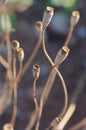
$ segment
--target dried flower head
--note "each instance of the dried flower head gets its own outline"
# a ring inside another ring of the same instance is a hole
[[[36,64],[34,65],[33,66],[33,71],[32,69],[33,73],[33,77],[37,79],[39,78],[40,72],[40,65]]]
[[[80,17],[80,15],[79,11],[73,11],[72,14],[71,18],[70,23],[71,26],[75,26],[78,22]]]
[[[5,125],[4,123],[3,130],[14,130],[13,125],[10,123],[6,123]]]
[[[37,21],[36,24],[37,31],[38,30],[42,31],[42,26],[43,28],[42,23],[41,21]]]
[[[66,59],[68,55],[70,50],[67,46],[63,46],[58,52],[54,61],[54,63],[57,67]]]
[[[42,21],[43,25],[43,29],[44,31],[49,24],[50,23],[54,13],[54,8],[50,7],[47,6],[45,11],[44,12],[43,18]]]
[[[12,45],[12,49],[15,50],[17,50],[19,48],[20,44],[17,40],[13,40],[11,44]]]
[[[18,58],[20,62],[22,62],[24,58],[24,52],[23,48],[18,48],[17,51]]]

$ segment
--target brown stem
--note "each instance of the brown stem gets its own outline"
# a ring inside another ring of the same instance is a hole
[[[74,29],[74,26],[70,26],[70,30],[69,31],[68,36],[65,43],[64,42],[64,46],[68,46],[70,40]]]
[[[47,81],[44,89],[41,97],[40,102],[39,110],[38,117],[35,130],[39,130],[40,121],[42,114],[43,107],[46,101],[51,89],[55,79],[56,73],[57,73],[60,78],[60,80],[61,80],[64,91],[65,99],[64,107],[63,108],[62,113],[60,113],[60,116],[63,116],[67,108],[68,102],[68,98],[66,86],[63,78],[61,74],[57,68],[57,66],[56,68],[54,63],[48,54],[45,46],[44,37],[44,31],[42,31],[42,40],[43,50],[48,60],[52,66],[53,67],[49,75],[49,77]]]
[[[22,71],[22,72],[21,76],[22,78],[25,73],[27,69],[28,69],[36,55],[40,47],[41,44],[42,34],[40,30],[40,35],[37,43],[31,55],[28,59],[23,68]]]
[[[13,108],[13,112],[11,120],[11,123],[14,127],[16,118],[17,110],[17,92],[16,81],[13,88],[13,93],[14,93],[13,97],[14,95]]]
[[[9,64],[5,61],[3,57],[0,55],[0,62],[7,70],[9,68]]]
[[[77,101],[79,96],[83,90],[85,86],[86,80],[86,71],[84,72],[82,73],[84,74],[82,74],[77,86],[73,94],[72,93],[71,102],[68,108],[68,109],[63,118],[59,124],[60,125],[58,125],[52,130],[59,130],[59,129],[63,130],[63,129],[73,114],[75,112],[76,106]]]
[[[25,130],[31,130],[35,123],[37,118],[38,112],[38,102],[35,94],[36,92],[36,85],[37,79],[35,77],[33,87],[33,96],[35,107],[35,108],[34,112],[33,112],[30,120],[28,124],[28,125]]]
[[[22,62],[20,62],[19,72],[18,73],[16,79],[17,83],[17,85],[19,81],[21,76],[22,70]]]
[[[13,89],[13,111],[12,115],[11,122],[14,127],[16,118],[17,110],[17,87],[16,74],[16,50],[14,50],[13,53],[13,80],[14,78],[13,83],[13,88],[10,89]]]

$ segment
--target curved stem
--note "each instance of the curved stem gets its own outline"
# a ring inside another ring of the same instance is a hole
[[[11,123],[14,127],[16,118],[17,110],[17,93],[16,82],[13,88],[14,96],[13,108],[13,112],[11,120]]]
[[[16,118],[17,110],[17,87],[16,74],[16,50],[14,50],[13,55],[13,80],[14,78],[13,83],[13,89],[12,87],[13,91],[13,112],[11,120],[12,125],[13,125],[14,127]]]
[[[4,59],[0,54],[0,62],[7,70],[9,67],[9,66],[8,62],[4,60]]]
[[[44,37],[45,31],[42,31],[42,45],[44,53],[51,65],[54,66],[54,64],[52,60],[48,54],[46,49],[45,44]]]
[[[22,62],[20,62],[19,72],[18,73],[16,79],[17,83],[17,85],[19,81],[21,76],[22,70]]]
[[[33,112],[30,120],[28,125],[25,130],[31,130],[35,123],[37,118],[38,112],[38,102],[35,94],[36,92],[36,85],[37,79],[34,79],[33,88],[33,96],[35,108],[34,112]]]
[[[68,46],[70,40],[74,29],[74,26],[70,26],[70,30],[69,31],[68,36],[65,43],[64,42],[64,46]]]
[[[8,29],[7,20],[7,10],[5,6],[3,8],[3,13],[2,11],[5,21],[5,29],[6,33],[5,34],[5,38],[7,45],[7,60],[10,67],[9,68],[8,70],[7,68],[7,74],[9,81],[12,81],[12,73],[11,69],[12,59],[12,53],[10,43],[10,37]]]
[[[48,54],[45,46],[44,37],[44,31],[42,31],[42,42],[43,50],[48,60],[52,66],[53,67],[51,71],[48,79],[42,94],[40,101],[39,112],[37,121],[36,126],[36,130],[38,130],[39,129],[40,121],[42,114],[42,112],[44,104],[46,101],[51,89],[55,79],[56,73],[58,74],[62,83],[63,88],[65,97],[65,100],[64,107],[61,113],[60,112],[60,116],[63,116],[67,108],[68,102],[68,98],[66,86],[63,78],[61,74],[57,68],[57,66],[56,68],[54,63]]]
[[[41,44],[42,34],[40,30],[40,35],[37,43],[30,57],[29,57],[22,70],[21,76],[22,78],[25,73],[27,69],[28,69],[36,55],[40,47]]]
[[[67,111],[64,116],[60,123],[58,123],[60,124],[56,126],[53,130],[59,130],[59,129],[63,130],[65,126],[75,111],[76,107],[76,104],[79,96],[83,90],[85,86],[86,80],[86,71],[84,71],[83,74],[82,74],[77,86],[73,94],[72,95],[70,104]]]
[[[64,99],[65,103],[64,101],[64,105],[61,115],[60,113],[60,117],[62,114],[63,116],[67,108],[68,104],[68,99],[67,88],[64,80],[61,74],[57,68],[60,66],[55,67],[55,64],[54,63],[48,54],[45,46],[44,35],[44,30],[42,33],[42,39],[43,43],[42,46],[43,44],[43,49],[46,56],[49,62],[51,63],[52,67],[54,67],[55,70],[58,76],[59,76],[62,83],[62,87],[63,86],[65,101]]]

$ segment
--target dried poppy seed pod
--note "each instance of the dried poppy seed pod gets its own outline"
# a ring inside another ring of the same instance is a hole
[[[32,69],[33,73],[33,77],[36,79],[38,79],[40,74],[40,65],[36,64],[34,65],[33,66],[33,71]]]
[[[20,44],[17,40],[13,40],[11,44],[12,45],[12,49],[15,50],[17,50],[19,48]]]
[[[3,126],[3,130],[14,130],[13,125],[11,123],[7,123]]]
[[[24,58],[24,50],[22,48],[18,48],[17,51],[18,58],[20,62],[22,62]]]
[[[41,21],[37,21],[36,24],[36,26],[37,30],[43,31],[42,30],[43,26]]]
[[[68,55],[70,50],[67,46],[63,46],[58,52],[54,61],[54,63],[57,67],[66,59]]]
[[[79,11],[73,11],[72,14],[70,21],[70,25],[73,26],[74,26],[78,23],[80,16],[80,15]]]
[[[43,25],[43,29],[44,31],[49,24],[50,23],[54,13],[54,8],[50,7],[46,7],[46,11],[45,9],[42,21]]]

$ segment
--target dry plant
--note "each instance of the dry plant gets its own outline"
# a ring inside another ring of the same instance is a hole
[[[0,57],[0,63],[5,67],[6,71],[6,79],[2,88],[2,90],[0,94],[0,115],[2,115],[4,111],[10,104],[12,100],[12,96],[13,98],[13,111],[12,116],[10,121],[8,121],[9,123],[4,124],[3,129],[4,130],[14,130],[17,112],[17,92],[18,84],[21,79],[31,64],[35,57],[41,45],[42,45],[43,50],[44,54],[51,65],[52,68],[51,69],[49,75],[45,84],[44,87],[43,91],[41,95],[39,103],[36,97],[36,93],[37,81],[40,75],[40,65],[37,64],[33,65],[33,67],[32,71],[34,80],[33,83],[33,94],[32,92],[34,104],[35,108],[30,119],[26,128],[24,129],[27,130],[31,130],[34,126],[35,128],[35,130],[39,130],[41,117],[42,117],[43,108],[46,102],[51,90],[53,86],[54,80],[55,82],[56,75],[58,76],[62,84],[64,95],[64,104],[62,109],[60,113],[52,120],[50,124],[46,129],[49,130],[63,130],[65,126],[74,112],[76,107],[77,100],[84,87],[84,82],[86,77],[85,72],[81,77],[79,83],[71,98],[71,101],[68,107],[68,97],[67,88],[63,77],[59,70],[60,65],[65,61],[68,55],[70,50],[69,47],[69,42],[70,40],[75,26],[78,22],[80,16],[78,11],[73,11],[70,21],[70,27],[69,31],[68,36],[65,42],[59,51],[58,51],[54,60],[52,60],[47,51],[45,43],[45,32],[47,28],[47,27],[50,23],[54,14],[54,8],[50,7],[46,7],[45,11],[44,12],[42,21],[38,21],[36,24],[36,26],[39,32],[39,36],[38,41],[31,55],[31,56],[28,57],[28,59],[24,65],[22,64],[23,62],[24,56],[24,52],[23,48],[20,47],[20,43],[16,40],[10,41],[10,33],[15,29],[9,30],[8,31],[7,18],[7,9],[5,3],[7,1],[4,1],[4,3],[0,3],[2,7],[0,11],[3,14],[5,23],[5,34],[1,42],[0,48],[1,47],[2,47],[5,40],[7,47],[7,59],[5,59],[1,54]],[[16,63],[18,58],[19,62],[19,69],[17,73]],[[75,128],[76,130],[79,125],[77,125],[69,129],[71,130]],[[80,124],[83,124],[83,122],[86,122],[86,118],[85,120]]]

